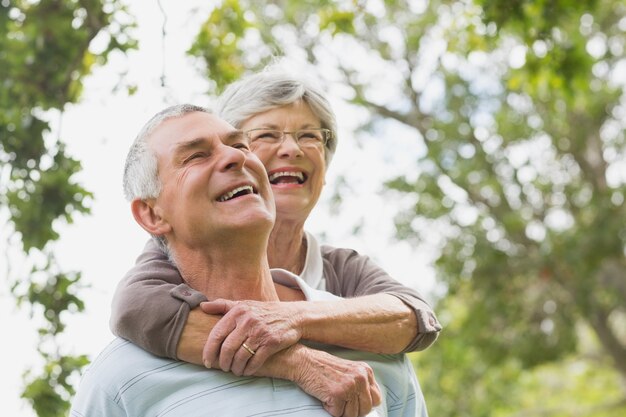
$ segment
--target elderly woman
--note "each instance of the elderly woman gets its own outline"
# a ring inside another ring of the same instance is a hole
[[[115,334],[130,340],[156,355],[180,359],[239,374],[253,375],[270,356],[296,343],[301,339],[377,353],[398,353],[425,349],[434,342],[441,328],[432,310],[419,294],[397,282],[368,258],[352,250],[319,245],[315,238],[304,230],[305,221],[320,197],[327,167],[337,146],[335,117],[328,102],[320,91],[305,81],[272,68],[244,79],[228,87],[218,102],[217,114],[246,133],[252,150],[265,166],[276,201],[277,217],[270,239],[268,252],[269,266],[288,270],[300,276],[312,287],[328,291],[347,299],[332,305],[322,302],[265,303],[252,301],[217,300],[201,304],[202,311],[188,307],[197,295],[184,284],[176,268],[154,239],[149,242],[135,265],[119,285],[114,299],[111,326]]]

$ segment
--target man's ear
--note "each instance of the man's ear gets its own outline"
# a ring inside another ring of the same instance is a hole
[[[155,208],[155,200],[153,199],[146,200],[138,199],[134,199],[131,203],[131,209],[133,216],[138,224],[145,230],[152,235],[159,236],[163,235],[171,231],[171,227],[167,221],[160,216],[159,210]]]

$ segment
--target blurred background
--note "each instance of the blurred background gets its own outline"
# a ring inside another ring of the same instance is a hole
[[[148,238],[133,221],[121,190],[123,162],[130,143],[145,121],[164,106],[185,101],[209,106],[228,83],[281,57],[282,64],[315,80],[327,90],[339,119],[339,144],[321,201],[306,227],[324,242],[367,253],[399,280],[428,296],[445,328],[435,346],[411,355],[432,417],[621,416],[626,415],[626,53],[626,3],[622,0],[537,1],[465,0],[173,1],[131,0],[0,0],[0,334],[0,387],[4,416],[65,417],[82,369],[113,337],[107,326],[113,290]]]

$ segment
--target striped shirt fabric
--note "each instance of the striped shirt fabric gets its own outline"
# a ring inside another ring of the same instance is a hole
[[[137,417],[141,416],[170,417],[218,416],[222,417],[311,416],[329,416],[319,401],[305,393],[296,385],[286,380],[258,377],[240,377],[217,370],[210,370],[192,364],[154,356],[125,340],[118,338],[110,343],[90,365],[84,375],[72,404],[70,417]],[[365,361],[372,367],[383,396],[383,403],[374,409],[370,416],[385,417],[427,417],[424,399],[412,367],[406,355],[380,355],[327,346],[313,345],[332,354],[348,359]],[[338,298],[328,293],[311,288],[298,277],[286,271],[272,270],[275,282],[300,288],[308,300],[329,300]]]

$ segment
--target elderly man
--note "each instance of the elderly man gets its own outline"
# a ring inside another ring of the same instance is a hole
[[[126,192],[135,220],[164,246],[188,285],[211,299],[274,301],[329,300],[335,296],[308,287],[300,278],[285,271],[269,269],[266,250],[275,215],[274,203],[266,172],[262,164],[250,151],[242,133],[202,108],[189,105],[169,107],[152,118],[143,128],[129,152],[124,175]],[[368,414],[379,416],[426,416],[423,398],[411,366],[404,355],[376,355],[324,346],[316,349],[299,343],[271,357],[256,374],[268,377],[239,377],[229,373],[156,357],[121,339],[115,339],[94,361],[84,376],[72,406],[71,416],[252,416],[294,415],[303,416],[354,416]],[[237,355],[255,355],[254,349],[243,343]]]

